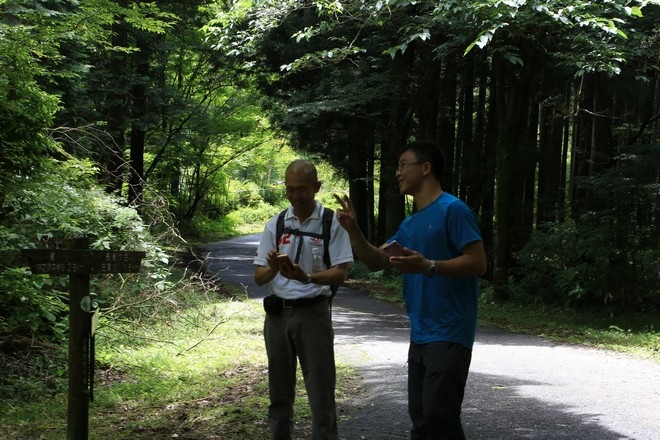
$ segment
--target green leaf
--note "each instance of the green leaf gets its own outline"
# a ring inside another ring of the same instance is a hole
[[[518,55],[511,53],[505,53],[502,57],[513,64],[517,64],[518,65],[523,66],[523,61]]]

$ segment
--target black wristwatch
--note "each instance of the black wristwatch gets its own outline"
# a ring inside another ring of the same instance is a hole
[[[434,276],[437,274],[437,270],[436,261],[432,260],[431,261],[431,262],[428,268],[427,267],[426,275],[430,277]]]

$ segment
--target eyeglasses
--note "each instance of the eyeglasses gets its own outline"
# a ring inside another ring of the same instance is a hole
[[[285,187],[285,192],[287,196],[302,195],[306,194],[310,189],[309,187],[303,186],[301,187]]]
[[[415,164],[420,164],[424,162],[415,161],[413,162],[400,162],[398,165],[398,166],[395,171],[398,173],[402,172],[405,167],[405,166]]]

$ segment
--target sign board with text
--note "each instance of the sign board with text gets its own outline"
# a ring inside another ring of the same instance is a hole
[[[139,272],[141,261],[145,256],[146,252],[136,251],[112,251],[69,249],[64,250],[34,249],[25,249],[21,252],[26,259],[33,274],[74,274],[135,273]]]
[[[75,249],[23,249],[21,252],[33,274],[48,274],[69,275],[69,354],[68,371],[69,381],[67,419],[67,440],[88,440],[89,400],[93,400],[94,352],[94,332],[98,323],[98,309],[93,308],[90,296],[90,275],[114,273],[136,273],[140,271],[141,260],[147,255],[143,251],[115,251],[89,250],[89,239],[82,237],[74,241]]]

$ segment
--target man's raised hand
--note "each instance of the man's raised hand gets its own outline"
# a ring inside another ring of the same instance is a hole
[[[339,222],[347,231],[349,231],[357,226],[355,211],[351,200],[347,195],[339,196],[338,194],[334,194],[335,198],[341,207],[337,211],[336,215]]]

